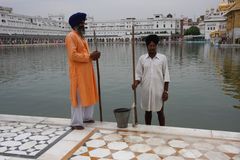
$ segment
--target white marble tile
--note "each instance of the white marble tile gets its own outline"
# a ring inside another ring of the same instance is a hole
[[[89,138],[92,139],[97,139],[103,136],[102,135],[101,133],[95,133]]]
[[[78,155],[88,152],[88,151],[87,147],[83,146],[81,146],[74,154],[74,155]]]
[[[168,156],[172,155],[176,153],[176,150],[173,148],[168,146],[162,145],[164,146],[159,146],[155,148],[154,149],[153,151],[157,154],[159,155]]]
[[[223,153],[219,152],[210,151],[206,153],[205,154],[205,155],[208,159],[213,160],[228,160],[231,158],[229,156]]]
[[[31,141],[27,142],[23,144],[20,146],[19,145],[19,150],[26,150],[30,148],[31,148],[37,144],[37,142],[35,141]]]
[[[20,122],[36,123],[39,123],[45,119],[47,118],[45,117],[39,117],[29,116],[13,115],[4,114],[0,114],[0,117],[1,121],[16,121],[16,120]]]
[[[236,147],[232,145],[222,144],[223,145],[219,145],[217,148],[219,149],[219,151],[227,153],[238,154],[240,154],[240,148],[238,147]]]
[[[105,142],[104,140],[89,140],[91,141],[87,141],[86,144],[87,147],[91,147],[96,148],[101,147],[107,144]]]
[[[41,150],[48,146],[48,144],[38,144],[40,145],[36,145],[33,147],[39,150]]]
[[[160,136],[155,133],[142,133],[138,135],[144,137],[150,137],[148,138],[152,137],[151,138],[156,136]]]
[[[195,149],[181,149],[179,152],[183,157],[188,158],[195,158],[195,159],[200,157],[202,154],[202,153]]]
[[[182,140],[188,142],[192,143],[201,142],[202,140],[202,138],[200,138],[189,136],[190,137],[184,136],[179,136]]]
[[[114,133],[115,134],[110,134],[103,136],[103,139],[106,141],[118,141],[122,140],[122,136],[118,134]]]
[[[18,132],[22,131],[28,127],[26,126],[21,126],[13,129],[11,129],[11,132]]]
[[[19,141],[27,138],[31,136],[33,134],[29,133],[25,133],[17,135],[14,139],[15,141]]]
[[[0,152],[2,153],[6,151],[7,151],[7,147],[0,147]]]
[[[18,135],[16,133],[12,133],[6,132],[8,133],[0,133],[0,137],[6,138],[10,137],[14,137]]]
[[[223,144],[227,141],[226,140],[218,139],[210,138],[212,139],[203,139],[202,142],[205,142],[210,143],[214,145],[218,145]]]
[[[20,126],[24,126],[32,128],[34,127],[36,123],[32,122],[26,122],[22,123],[24,122],[19,122],[19,124],[15,124],[14,126],[19,125]]]
[[[49,129],[44,131],[40,134],[43,135],[48,135],[53,133],[56,132],[56,129]]]
[[[121,131],[119,131],[118,134],[125,135],[136,135],[138,133],[133,132]]]
[[[209,143],[203,142],[196,142],[198,143],[194,143],[193,146],[195,149],[202,150],[207,150],[205,151],[209,150],[213,150],[215,148],[214,145],[213,145]]]
[[[11,147],[16,146],[20,146],[22,143],[18,141],[3,141],[5,142],[1,142],[0,145],[2,146]]]
[[[164,139],[160,138],[150,138],[146,140],[146,142],[147,144],[157,146],[165,144],[166,142]],[[142,135],[143,135],[143,134],[142,133]]]
[[[197,129],[187,128],[171,127],[166,127],[161,129],[161,133],[171,134],[178,135],[189,136],[202,137],[211,138],[212,136],[212,134],[210,130]]]
[[[25,129],[25,132],[32,132],[34,135],[34,133],[38,133],[44,131],[41,129],[31,128],[29,129]]]
[[[54,125],[60,125],[69,126],[71,123],[70,124],[71,120],[70,119],[60,118],[53,118],[47,117],[49,118],[45,118],[44,121],[41,122],[44,123]]]
[[[110,150],[108,149],[99,148],[95,149],[89,152],[89,155],[93,157],[102,158],[107,156],[111,154]]]
[[[31,140],[40,141],[48,140],[50,138],[47,136],[43,136],[37,135],[39,136],[31,136],[29,137]]]
[[[119,151],[112,154],[112,155],[114,159],[119,160],[129,160],[135,157],[135,154],[133,152],[127,151]]]
[[[159,158],[156,154],[148,153],[143,153],[141,154],[136,157],[137,159],[138,160],[161,160],[161,158]]]
[[[45,124],[38,124],[34,127],[36,128],[40,128],[38,129],[43,128],[48,126]]]
[[[128,144],[124,142],[111,142],[107,144],[107,146],[109,149],[116,150],[122,150],[128,147]]]
[[[55,134],[52,134],[48,135],[51,137],[55,135],[61,135],[65,133],[65,131],[57,131],[53,133],[55,133]],[[70,128],[69,127],[69,129],[70,129]],[[67,128],[67,130],[68,130],[68,129]]]
[[[15,148],[14,146],[12,147],[8,147],[9,152],[10,151],[14,150],[18,150],[16,146]]]
[[[9,126],[0,126],[0,131],[4,131],[13,129],[15,127]]]
[[[49,149],[42,155],[37,159],[39,160],[59,160],[67,154],[65,153],[67,153],[80,142],[78,141],[59,141],[59,142],[54,145],[54,146]]]
[[[180,140],[174,140],[176,139],[169,141],[168,143],[171,147],[180,148],[184,148],[190,145],[184,141]]]
[[[136,152],[138,152],[142,153],[147,152],[151,150],[151,147],[145,144],[134,144],[129,147],[131,151]]]
[[[40,141],[37,143],[42,144],[46,143],[46,141]]]
[[[48,144],[52,143],[60,137],[58,136],[54,136],[56,137],[51,137],[47,142]]]
[[[99,129],[100,133],[108,134],[115,133],[115,131],[113,130],[108,130],[100,129],[100,131]]]
[[[66,141],[76,141],[80,142],[81,141],[87,136],[95,129],[91,128],[86,128],[83,130],[74,130],[72,131],[61,140]]]
[[[186,160],[182,157],[176,156],[169,156],[163,159],[164,160]]]
[[[25,151],[28,152],[32,152],[30,153],[35,152],[36,149],[29,149]]]
[[[239,142],[240,138],[240,133],[239,132],[235,132],[221,131],[212,131],[212,138],[228,139],[231,140],[238,140]]]
[[[28,154],[31,156],[34,156],[40,152],[38,151],[34,151]]]
[[[132,143],[138,143],[143,142],[144,139],[142,137],[138,136],[127,136],[123,139],[127,142]]]
[[[22,155],[26,155],[28,154],[24,151],[21,151],[18,150],[14,151],[10,151],[4,152],[10,154]]]

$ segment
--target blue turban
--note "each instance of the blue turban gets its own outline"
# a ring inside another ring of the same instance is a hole
[[[86,20],[86,14],[84,13],[78,12],[76,13],[71,16],[70,15],[69,22],[70,26],[73,28],[78,25],[79,25],[79,23]]]

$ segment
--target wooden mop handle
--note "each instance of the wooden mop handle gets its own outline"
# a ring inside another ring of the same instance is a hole
[[[132,25],[132,54],[133,68],[133,85],[135,81],[135,44],[134,29],[134,25]],[[134,105],[135,103],[134,112],[134,120],[136,125],[138,122],[137,118],[137,114],[136,103],[137,105],[136,100],[136,89],[134,89]]]
[[[97,49],[98,51],[97,46],[96,34],[95,30],[93,31],[94,35],[94,41],[95,49],[97,52]]]
[[[102,111],[101,98],[101,94],[100,81],[100,77],[99,64],[98,59],[96,60],[97,72],[98,86],[98,90],[99,100],[99,104],[100,118],[101,123],[103,119],[102,116]],[[94,29],[94,43],[96,51],[97,51],[97,47],[96,34]]]

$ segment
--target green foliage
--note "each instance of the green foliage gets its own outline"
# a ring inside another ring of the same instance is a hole
[[[198,27],[194,26],[191,27],[184,32],[184,35],[200,35],[200,29]]]

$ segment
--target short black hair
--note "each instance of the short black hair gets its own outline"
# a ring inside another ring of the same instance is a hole
[[[153,42],[157,45],[159,41],[159,37],[157,35],[151,34],[153,35],[148,35],[145,39],[146,45],[148,45],[152,42]]]

